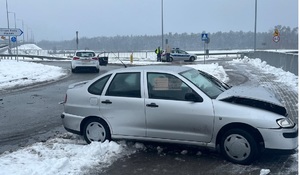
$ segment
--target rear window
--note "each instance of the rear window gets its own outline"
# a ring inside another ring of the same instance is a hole
[[[88,92],[95,95],[101,95],[105,85],[109,78],[110,78],[111,74],[109,75],[108,75],[104,77],[103,77],[95,82],[88,88]]]
[[[94,57],[95,55],[95,53],[93,52],[76,52],[76,56],[81,57]]]

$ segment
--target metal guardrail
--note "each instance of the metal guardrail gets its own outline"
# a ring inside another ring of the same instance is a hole
[[[222,52],[208,53],[210,54],[204,53],[196,53],[195,55],[199,56],[216,55],[226,55],[226,57],[229,55],[236,55],[237,58],[243,58],[246,56],[250,58],[259,58],[264,61],[271,65],[279,68],[283,68],[285,71],[289,71],[295,74],[296,75],[298,75],[298,51],[294,51],[285,53],[272,52],[268,51],[255,51],[257,52],[250,51],[246,51],[244,52]],[[38,55],[18,54],[20,55],[12,54],[0,54],[0,62],[2,58],[3,59],[9,59],[14,57],[18,57],[29,58],[34,59],[35,58],[43,60],[45,59],[54,60],[67,60],[69,59],[65,57],[61,57],[45,56]],[[119,55],[119,53],[115,54],[115,53],[104,52],[106,53],[100,52],[98,56],[108,54],[113,54],[115,58],[116,57],[121,58],[129,58],[129,53],[123,56]],[[142,55],[147,58],[147,53]]]
[[[67,58],[58,57],[48,56],[34,55],[18,54],[19,55],[15,54],[0,54],[0,59],[8,59],[16,57],[30,58],[32,59],[37,58],[42,60],[46,59],[55,60],[67,60]]]
[[[43,60],[45,59],[54,60],[68,60],[68,58],[62,57],[45,56],[39,55],[20,54],[19,54],[0,54],[0,59],[9,59],[14,57],[18,57],[29,58],[33,59],[35,58]],[[244,57],[242,56],[246,54],[242,52],[221,52],[219,53],[209,53],[209,55],[227,55],[225,56],[231,55],[235,55],[240,58],[240,57]],[[106,52],[103,52],[99,53],[99,56],[102,55],[108,55],[110,54],[114,56],[112,57],[117,57],[119,56],[123,58],[125,56],[114,53]],[[205,56],[208,54],[204,53],[198,53],[194,55],[201,56]],[[146,51],[146,55],[143,55],[147,57],[147,53]],[[130,54],[130,52],[127,53]],[[126,55],[127,57],[127,54]],[[129,56],[128,57],[129,59]]]
[[[247,53],[249,52],[220,52],[218,53],[208,53],[210,54],[204,53],[196,53],[195,55],[199,56],[214,55],[237,55],[235,56],[240,57],[246,54]]]

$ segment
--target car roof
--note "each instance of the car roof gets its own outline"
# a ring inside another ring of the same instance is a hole
[[[92,50],[77,50],[76,53],[79,52],[95,52]]]
[[[143,71],[152,72],[150,71],[159,72],[167,72],[178,73],[183,72],[188,70],[193,69],[193,68],[185,66],[176,66],[156,65],[148,65],[146,66],[141,66],[131,67],[123,68],[115,70],[115,71],[119,72],[136,71]]]

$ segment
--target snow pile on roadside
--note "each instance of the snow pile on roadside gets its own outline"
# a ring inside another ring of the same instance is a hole
[[[217,63],[213,63],[211,64],[203,64],[191,65],[187,65],[185,66],[191,67],[195,69],[203,71],[208,73],[212,75],[218,79],[224,82],[227,82],[229,79],[223,67],[218,65]]]
[[[79,140],[73,137],[73,139],[59,138],[51,139],[44,143],[40,142],[14,152],[0,155],[0,175],[29,175],[39,174],[50,175],[55,174],[59,175],[70,174],[81,174],[84,172],[88,172],[91,167],[95,166],[106,167],[112,164],[113,161],[125,155],[131,154],[130,150],[124,151],[127,146],[124,144],[119,144],[112,141],[110,142],[106,141],[103,143],[96,142],[89,144],[85,144],[83,140]]]
[[[290,87],[296,92],[298,92],[298,76],[297,76],[292,73],[284,71],[283,69],[274,67],[269,65],[264,61],[258,58],[254,59],[250,59],[246,58],[244,59],[236,59],[232,61],[235,62],[245,62],[249,63],[254,66],[268,73],[272,74],[277,77],[277,82],[281,82],[286,85]]]
[[[86,144],[82,137],[69,133],[58,135],[57,138],[51,139],[45,142],[40,142],[10,153],[6,152],[0,155],[0,175],[36,175],[40,174],[47,175],[66,175],[70,174],[75,175],[83,174],[87,173],[94,167],[102,169],[111,165],[115,161],[122,157],[130,155],[139,151],[145,151],[146,147],[141,143],[134,143],[134,144],[123,141],[116,142],[112,141],[106,141],[103,143],[97,142],[93,142],[90,144]]]
[[[43,49],[34,44],[23,44],[25,45],[21,45],[17,48],[20,50],[41,50]]]
[[[270,173],[270,170],[268,169],[261,169],[260,174],[261,175],[266,175]]]
[[[54,66],[50,66],[37,63],[19,61],[18,63],[16,60],[1,60],[0,63],[0,90],[5,89],[12,88],[16,86],[21,87],[31,84],[37,83],[54,80],[58,79],[61,77],[66,75],[67,73],[66,71],[59,67]]]

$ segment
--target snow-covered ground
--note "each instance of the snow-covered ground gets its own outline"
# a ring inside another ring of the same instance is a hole
[[[65,76],[68,72],[59,67],[49,66],[38,63],[27,62],[21,61],[18,62],[14,60],[3,60],[1,61],[0,62],[0,90],[6,89],[18,86],[22,86],[23,87],[27,85],[43,82],[59,79],[61,77]]]
[[[82,138],[76,136],[71,134],[65,134],[41,143],[36,143],[32,145],[18,150],[14,152],[6,152],[0,155],[0,175],[18,175],[59,174],[63,175],[68,174],[82,174],[94,166],[100,166],[104,167],[108,166],[114,161],[122,156],[129,155],[141,149],[145,149],[143,144],[136,143],[132,145],[129,145],[125,142],[112,142],[85,144]],[[66,71],[61,68],[26,61],[6,60],[0,60],[0,89],[10,88],[19,85],[27,85],[40,82],[54,80],[66,75]],[[235,62],[246,61],[255,66],[267,72],[275,75],[278,79],[277,81],[288,85],[297,92],[298,90],[298,77],[293,74],[286,72],[281,69],[270,66],[258,59],[240,59],[232,61]],[[226,82],[228,78],[223,67],[216,64],[201,64],[197,65],[187,65],[199,69],[203,70]],[[151,64],[154,62],[152,61],[139,60],[141,61],[134,61],[134,64]],[[262,169],[260,174],[267,174],[271,171],[267,169]],[[296,161],[292,168],[297,168],[297,161]],[[295,158],[297,159],[298,155],[297,153]]]

